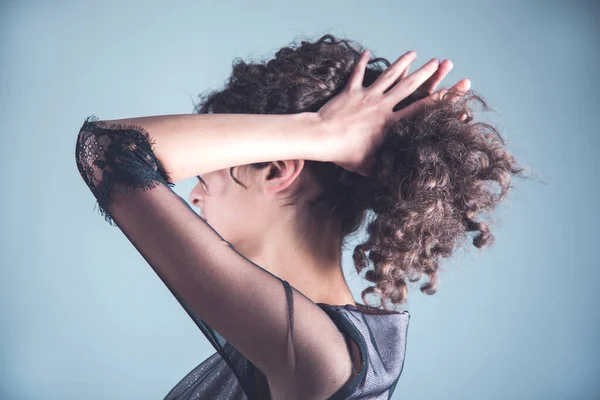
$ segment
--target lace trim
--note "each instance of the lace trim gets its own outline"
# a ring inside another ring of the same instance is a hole
[[[155,142],[149,134],[143,127],[135,125],[109,124],[99,120],[95,115],[90,115],[84,122],[79,132],[75,150],[76,160],[79,172],[97,200],[100,215],[112,226],[117,226],[109,210],[117,184],[127,192],[131,194],[152,189],[161,184],[171,187],[175,185],[154,153]]]

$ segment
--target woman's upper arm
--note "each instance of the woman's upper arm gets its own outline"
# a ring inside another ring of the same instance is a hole
[[[350,377],[351,362],[344,338],[328,315],[317,305],[293,287],[286,291],[282,280],[241,255],[206,222],[197,215],[186,202],[171,189],[172,183],[152,151],[151,138],[140,129],[114,130],[86,121],[80,132],[76,147],[77,165],[81,175],[96,198],[106,220],[119,228],[169,288],[178,294],[189,307],[263,372],[276,387],[296,386],[299,391],[321,393],[332,392]]]

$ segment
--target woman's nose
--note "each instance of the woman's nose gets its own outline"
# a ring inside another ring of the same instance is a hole
[[[198,207],[203,208],[204,204],[204,200],[200,194],[196,191],[194,189],[190,194],[189,199],[190,203],[195,206]]]

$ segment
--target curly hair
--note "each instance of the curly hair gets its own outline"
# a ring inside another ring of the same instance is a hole
[[[318,197],[288,204],[306,208],[307,220],[322,227],[324,221],[335,221],[337,232],[342,240],[359,229],[366,221],[368,238],[354,249],[353,259],[357,273],[368,267],[368,260],[372,261],[374,267],[366,272],[365,279],[376,284],[363,290],[361,296],[366,305],[366,294],[374,293],[380,296],[380,305],[387,310],[386,298],[394,307],[407,301],[407,281],[416,282],[426,273],[430,279],[420,287],[421,292],[431,295],[437,291],[439,258],[450,256],[458,245],[464,242],[468,232],[477,232],[472,242],[478,248],[492,245],[494,238],[487,223],[476,219],[478,213],[492,211],[508,194],[512,175],[522,176],[523,170],[505,148],[503,138],[491,124],[473,121],[473,103],[480,103],[486,111],[490,109],[481,96],[470,90],[462,95],[449,92],[433,105],[422,108],[409,119],[402,119],[386,128],[384,139],[377,151],[374,172],[368,177],[350,172],[330,162],[305,161],[305,171],[322,190]],[[343,89],[364,48],[350,39],[336,39],[332,34],[326,34],[314,42],[302,41],[300,46],[282,47],[268,62],[248,63],[242,60],[233,61],[233,70],[224,89],[204,95],[194,109],[195,113],[287,114],[316,111]],[[384,58],[371,58],[365,71],[363,86],[369,87],[383,71],[379,61],[389,68],[390,62]],[[395,111],[419,99],[410,96],[394,107]],[[502,190],[496,195],[487,183],[497,182]],[[246,166],[255,169],[265,168],[269,161]],[[233,174],[233,166],[229,172],[234,181],[246,188]],[[302,190],[297,190],[291,197],[301,197]]]

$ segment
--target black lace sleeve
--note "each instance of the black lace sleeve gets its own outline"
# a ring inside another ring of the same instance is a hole
[[[139,126],[108,125],[93,116],[86,119],[78,134],[75,153],[78,170],[97,201],[101,213],[110,224],[119,228],[183,306],[211,343],[228,361],[224,346],[228,342],[269,378],[269,382],[280,390],[290,390],[290,398],[323,398],[334,393],[355,376],[345,338],[326,312],[296,289],[240,254],[170,188],[174,185],[154,153],[151,135]]]
[[[86,119],[81,129],[76,148],[76,162],[79,172],[97,200],[100,213],[111,226],[116,226],[107,208],[116,184],[132,193],[139,190],[146,190],[154,188],[160,183],[172,188],[174,184],[160,163],[155,157],[153,151],[154,142],[148,133],[141,127],[116,124],[112,125],[110,129],[106,129],[106,124],[93,115]]]

